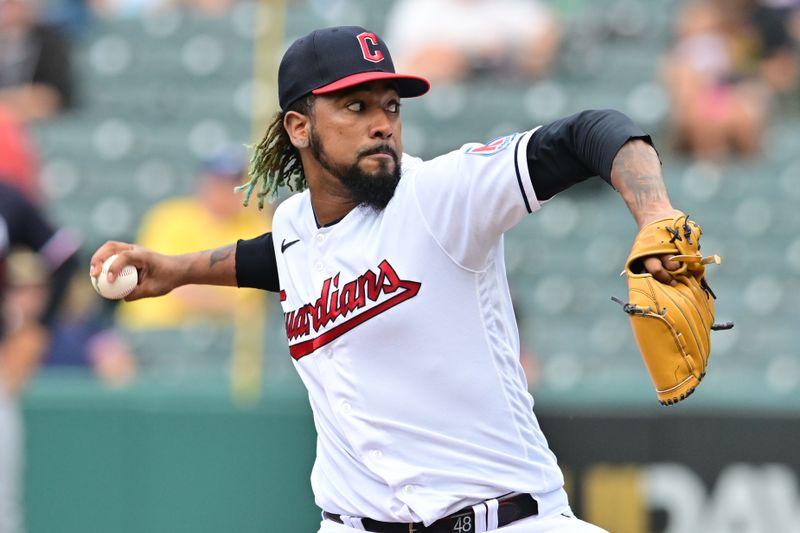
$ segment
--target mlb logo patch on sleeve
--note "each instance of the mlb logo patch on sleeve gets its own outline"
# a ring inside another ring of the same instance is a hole
[[[516,133],[495,139],[481,146],[474,146],[466,150],[465,153],[474,155],[489,156],[493,155],[506,149],[516,137]]]

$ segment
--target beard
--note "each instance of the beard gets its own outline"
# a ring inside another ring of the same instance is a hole
[[[314,156],[323,168],[334,176],[338,178],[350,194],[353,200],[360,206],[365,206],[377,211],[382,211],[392,198],[401,177],[401,169],[398,156],[394,148],[387,144],[383,144],[357,152],[355,163],[349,166],[334,164],[327,159],[324,148],[316,130],[312,127],[310,138],[310,147]],[[379,167],[374,173],[367,173],[360,168],[359,164],[362,159],[374,154],[388,154],[393,160],[392,170],[386,161],[380,161]]]

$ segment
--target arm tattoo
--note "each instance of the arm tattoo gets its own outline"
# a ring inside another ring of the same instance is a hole
[[[211,251],[209,265],[212,269],[217,263],[224,261],[229,258],[234,249],[234,245],[228,245],[228,246]]]
[[[621,148],[615,159],[616,181],[619,191],[630,205],[632,209],[643,209],[652,204],[664,201],[668,199],[666,188],[661,177],[660,164],[658,157],[654,149],[648,145],[640,145],[636,143],[628,143]]]
[[[641,210],[651,203],[664,200],[666,197],[666,190],[664,184],[659,180],[655,180],[654,176],[643,175],[627,172],[622,172],[620,178],[626,182],[627,187],[631,194],[634,207]]]

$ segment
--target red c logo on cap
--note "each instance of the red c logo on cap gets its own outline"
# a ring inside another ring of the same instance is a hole
[[[383,60],[384,56],[382,52],[378,47],[378,38],[374,33],[364,32],[357,36],[362,52],[364,59],[372,62],[377,63]]]

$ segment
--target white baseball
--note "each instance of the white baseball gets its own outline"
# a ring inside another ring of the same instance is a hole
[[[95,290],[103,297],[116,300],[124,298],[133,291],[138,282],[138,274],[136,268],[131,265],[125,266],[114,281],[110,283],[107,278],[109,268],[119,255],[115,254],[106,259],[103,263],[101,273],[96,277],[91,277],[92,284]]]

